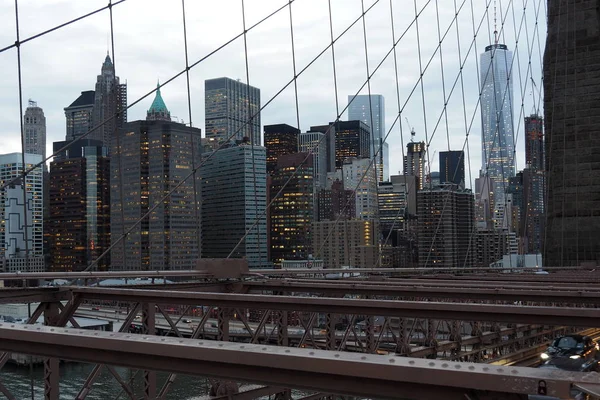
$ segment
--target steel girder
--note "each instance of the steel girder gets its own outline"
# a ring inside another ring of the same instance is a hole
[[[545,386],[547,395],[568,398],[573,385],[587,389],[600,385],[600,379],[596,373],[580,373],[516,367],[507,368],[480,364],[439,361],[389,356],[371,355],[258,345],[139,335],[13,324],[0,324],[0,349],[84,362],[91,362],[154,370],[166,370],[183,373],[326,392],[383,398],[462,398],[471,391],[482,391],[512,394],[538,394],[538,387]]]

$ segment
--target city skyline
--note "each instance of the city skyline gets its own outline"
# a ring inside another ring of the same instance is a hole
[[[48,79],[43,82],[33,75],[28,63],[38,46],[35,41],[27,45],[31,50],[24,51],[23,93],[25,98],[34,98],[45,111],[49,127],[49,143],[63,138],[57,137],[58,127],[65,123],[59,112],[90,86],[106,53],[106,26],[83,33],[76,24],[65,31],[70,40],[86,41],[86,57],[75,58],[70,54],[46,58]],[[128,82],[129,104],[155,87],[157,78],[164,82],[180,70],[182,55],[177,46],[164,45],[164,40],[150,29],[155,19],[167,26],[179,26],[181,14],[177,8],[159,11],[150,7],[143,11],[144,23],[139,28],[142,36],[147,36],[159,54],[151,57],[152,51],[141,53],[132,50],[138,41],[126,42],[123,33],[115,37],[115,55],[111,52],[117,75]],[[272,51],[276,48],[289,48],[289,39],[284,35],[278,17],[264,24],[265,31],[249,33],[249,49],[260,39],[264,44],[264,54],[249,53],[250,84],[262,89],[263,103],[285,84],[292,72],[291,67],[282,68]],[[324,56],[299,78],[301,85],[299,93],[300,128],[303,132],[321,121],[333,121],[336,111],[330,57]],[[205,79],[226,76],[246,82],[242,42],[237,40],[231,47],[216,55],[217,64],[209,61],[201,71],[192,68],[190,75],[193,126],[204,129],[203,85]],[[362,40],[362,32],[351,30],[335,49],[338,54],[338,93],[342,112],[345,95],[356,93],[364,79],[364,67],[350,71],[343,67],[345,62],[364,59],[359,49],[344,45],[349,40]],[[202,13],[193,13],[197,5],[191,4],[188,13],[189,36],[198,35],[205,38],[202,43],[190,42],[190,60],[195,60],[220,44],[212,35],[199,33],[216,29],[211,17],[220,11],[220,5],[211,5]],[[3,90],[0,99],[6,106],[7,123],[0,131],[11,135],[2,152],[19,151],[18,128],[18,110],[13,99],[17,89],[11,85],[13,72],[9,71],[0,85]],[[396,114],[394,67],[389,57],[371,81],[372,93],[380,93],[387,98],[386,130],[390,130]],[[293,87],[288,87],[261,115],[263,124],[285,123],[297,126]],[[298,67],[305,65],[321,46],[328,44],[320,30],[327,31],[327,22],[310,31],[301,25],[296,32],[297,42],[314,41],[315,48],[298,50]],[[170,109],[179,120],[189,121],[185,79],[178,78],[163,88],[170,93]],[[462,149],[465,133],[462,112],[455,110],[462,101],[456,92],[449,102],[449,125],[451,148]],[[464,68],[467,115],[471,115],[475,110],[478,94],[475,69],[476,55],[471,51]],[[378,5],[370,11],[367,20],[368,33],[376,45],[380,36],[389,34],[389,24],[373,24],[378,20],[390,15],[386,6]],[[416,94],[403,110],[418,134],[416,140],[425,140],[425,134],[420,99]],[[390,174],[396,174],[403,168],[397,156],[403,151],[397,123],[387,140],[390,145]],[[417,62],[403,62],[399,75],[401,93],[407,94],[418,67]],[[342,25],[360,11],[360,3],[346,5],[333,0],[333,12]],[[307,22],[316,20],[314,7],[320,12],[323,6],[317,2],[294,4],[294,13]],[[458,72],[456,48],[443,48],[447,82]],[[44,15],[48,24],[62,20],[66,15],[57,15],[34,5],[23,7],[31,18]],[[248,23],[260,19],[275,7],[270,1],[248,7]],[[432,65],[423,80],[427,91],[442,89],[438,70]],[[152,99],[152,94],[129,110],[129,120],[142,119]],[[115,8],[115,26],[126,27],[126,14],[130,6],[124,3]],[[440,125],[431,144],[431,149],[446,147],[445,127]],[[233,9],[233,26],[219,27],[225,35],[237,32],[237,16],[241,20],[241,11]],[[414,51],[415,39],[405,39],[397,46],[400,54]],[[490,42],[485,25],[477,41],[481,49]],[[39,27],[25,21],[22,27],[23,35],[35,33]],[[411,20],[410,15],[403,16],[399,9],[394,9],[395,17],[401,25]],[[453,10],[451,5],[440,5],[443,25],[451,21],[443,14]],[[438,116],[431,111],[427,116],[429,136]],[[436,47],[423,42],[422,55],[428,58]],[[479,129],[476,121],[471,130],[472,146],[476,145]],[[0,41],[14,43],[11,32],[0,32]],[[465,34],[472,38],[469,21],[460,21]],[[409,139],[408,125],[402,120],[404,146]],[[72,4],[68,11],[75,14],[88,7]],[[77,70],[76,74],[65,75],[61,66],[70,62],[70,71]],[[370,54],[373,63],[385,54],[374,50]],[[439,101],[439,95],[428,94],[427,103]],[[472,165],[480,165],[477,154],[472,154]],[[427,8],[422,16],[435,15],[433,8]],[[435,35],[435,29],[424,26],[423,32]],[[64,31],[57,31],[52,37],[59,40]],[[527,95],[525,101],[527,111],[532,97]],[[465,38],[462,48],[467,49],[470,39]],[[437,161],[433,159],[431,169],[437,171]],[[513,35],[512,29],[505,29],[507,37]],[[335,24],[335,34],[342,32]],[[48,50],[39,49],[43,55]],[[366,87],[360,94],[366,94]],[[515,43],[507,38],[507,43]]]

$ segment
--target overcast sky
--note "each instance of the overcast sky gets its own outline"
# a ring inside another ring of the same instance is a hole
[[[416,140],[430,139],[431,170],[438,171],[438,155],[433,151],[462,150],[472,118],[469,140],[471,170],[474,178],[481,167],[481,133],[480,112],[476,107],[478,96],[477,62],[486,45],[493,41],[493,5],[477,36],[477,54],[471,46],[474,34],[485,12],[486,0],[416,0],[416,9],[425,8],[418,20],[422,66],[426,66],[439,44],[437,18],[442,34],[451,28],[423,75],[424,99],[419,85],[411,95],[420,73],[416,25],[409,26],[415,15],[415,4],[410,0],[392,0],[395,38],[407,31],[397,46],[398,76],[401,106],[406,105],[402,113],[403,137],[397,123],[387,138],[390,148],[390,174],[402,171],[402,144],[411,140],[407,119],[416,132]],[[22,83],[24,108],[31,97],[43,108],[47,119],[47,148],[50,155],[53,142],[65,139],[65,108],[85,90],[92,90],[110,44],[110,17],[105,11],[22,45]],[[113,9],[116,71],[122,82],[128,82],[128,104],[132,103],[154,88],[158,79],[163,82],[185,69],[181,0],[128,0]],[[544,0],[497,0],[498,31],[503,15],[507,15],[500,38],[518,57],[513,64],[514,104],[518,171],[524,167],[523,111],[528,116],[533,110],[533,98],[538,102],[538,93],[526,76],[530,57],[533,80],[541,90],[541,53],[544,47],[546,18]],[[289,10],[285,9],[247,33],[250,84],[261,89],[262,105],[266,104],[293,76]],[[243,31],[241,0],[189,0],[185,3],[190,64],[204,57]],[[336,107],[331,50],[327,52],[298,77],[299,118],[301,130],[336,119]],[[299,72],[330,43],[328,0],[295,0],[292,5],[296,68]],[[195,67],[190,71],[192,124],[204,130],[204,79],[226,76],[246,82],[244,40],[239,38]],[[20,35],[23,39],[106,5],[107,0],[19,0]],[[348,95],[357,93],[367,76],[362,22],[358,22],[335,43],[337,83],[340,111],[346,106]],[[0,154],[20,150],[17,63],[16,48],[0,53],[0,136]],[[368,65],[372,73],[392,46],[390,0],[379,0],[366,15]],[[386,104],[386,132],[390,129],[399,111],[392,53],[371,79],[371,93],[384,95]],[[263,125],[281,123],[296,125],[295,86],[291,85],[267,106],[261,116]],[[172,116],[189,123],[186,78],[182,75],[162,89],[163,98]],[[334,37],[340,35],[361,13],[361,0],[332,0]],[[0,0],[0,48],[16,42],[14,0]],[[247,27],[251,26],[287,2],[280,0],[245,0]],[[463,71],[465,99],[463,103],[460,79],[447,103],[447,125],[444,113],[443,82],[447,98],[460,70],[459,51],[465,63]],[[128,110],[128,120],[144,119],[153,98],[153,94]],[[458,32],[454,23],[455,2],[458,13]],[[539,27],[536,33],[535,14],[539,6]],[[368,8],[375,1],[365,0],[364,7]],[[517,47],[515,39],[520,28],[521,33]],[[366,85],[361,94],[368,94]],[[522,21],[524,7],[526,18]]]

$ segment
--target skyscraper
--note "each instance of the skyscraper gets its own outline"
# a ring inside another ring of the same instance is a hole
[[[265,213],[267,204],[266,148],[259,146],[252,146],[243,142],[238,144],[231,144],[213,153],[205,153],[206,159],[200,170],[202,182],[202,258],[226,258],[232,253],[232,258],[246,258],[250,267],[264,266],[267,262],[267,234]],[[248,231],[247,237],[238,244]]]
[[[281,156],[278,160],[276,168],[273,173],[270,188],[270,198],[274,199],[270,209],[270,232],[271,260],[279,265],[283,260],[306,259],[312,252],[312,247],[310,227],[314,219],[314,174],[313,157],[308,157],[308,153],[301,152]]]
[[[229,140],[241,140],[245,137],[251,138],[253,145],[260,145],[261,122],[260,113],[260,89],[246,84],[238,80],[223,77],[205,81],[205,133],[207,138],[215,138],[220,141]]]
[[[277,124],[273,125],[264,125],[264,146],[266,149],[266,163],[267,173],[271,174],[276,168],[278,158],[283,155],[290,154],[298,152],[298,136],[301,130],[286,124]]]
[[[325,188],[327,179],[327,152],[325,136],[323,133],[317,132],[309,132],[298,134],[298,145],[299,151],[307,153],[312,152],[314,180],[315,188],[317,190]]]
[[[330,122],[330,125],[334,125],[335,131],[335,164],[337,168],[342,168],[345,159],[353,157],[356,158],[370,158],[370,139],[371,135],[370,128],[363,122],[359,120],[345,121]]]
[[[524,230],[523,235],[525,239],[525,250],[529,253],[539,253],[542,249],[542,241],[544,226],[546,183],[545,156],[543,129],[543,118],[536,114],[530,116],[525,118],[526,164],[527,168],[523,169],[524,201]]]
[[[425,180],[425,161],[426,149],[425,142],[411,142],[407,144],[407,152],[404,158],[404,175],[415,176],[417,177],[417,190],[423,189]]]
[[[533,114],[528,117],[525,117],[525,139],[526,143],[525,148],[525,158],[527,167],[532,169],[541,171],[545,169],[545,157],[543,131],[543,121],[542,117],[536,114]]]
[[[95,261],[110,246],[110,166],[108,156],[108,148],[96,140],[83,139],[58,154],[50,165],[49,184],[50,202],[50,215],[47,223],[48,227],[51,260],[49,268],[53,271],[76,271],[85,269],[91,262]],[[105,257],[97,263],[97,270],[107,270],[110,265],[110,257]],[[69,142],[54,142],[55,152],[69,144]]]
[[[38,107],[36,102],[32,100],[29,100],[27,109],[25,111],[23,128],[25,135],[25,153],[30,154],[37,154],[42,156],[42,160],[46,160],[46,121],[43,110],[42,108]]]
[[[418,215],[418,237],[419,267],[438,267],[455,268],[470,267],[473,262],[474,251],[471,242],[474,232],[473,228],[474,220],[474,198],[470,190],[455,190],[444,188],[423,190],[417,193]]]
[[[505,194],[509,178],[515,176],[513,112],[513,94],[511,70],[512,64],[512,53],[505,44],[495,44],[486,47],[480,59],[482,131],[482,170],[484,174],[492,178],[494,202],[495,206],[494,215],[496,226],[504,219],[503,213]]]
[[[5,264],[5,272],[40,272],[44,270],[43,246],[43,175],[42,168],[38,167],[29,172],[25,178],[26,190],[26,198],[24,194],[22,179],[17,179],[23,171],[31,168],[42,161],[42,156],[35,154],[25,154],[25,166],[22,153],[12,153],[0,155],[0,187],[12,182],[0,191],[0,258],[4,259],[1,264]]]
[[[119,77],[116,76],[114,66],[108,53],[101,69],[101,74],[97,76],[97,81],[95,87],[94,95],[93,126],[101,126],[87,138],[101,140],[105,146],[110,146],[111,142],[111,138],[115,135],[117,130],[121,129],[127,120],[127,84],[120,84]]]
[[[457,185],[464,189],[465,185],[465,174],[464,151],[443,151],[439,153],[440,175],[440,184],[447,184],[449,183]]]
[[[91,91],[83,91],[79,97],[72,103],[64,109],[66,118],[66,141],[69,142],[76,139],[89,132],[93,127],[93,114],[95,93],[92,89]]]
[[[192,269],[200,253],[199,245],[200,229],[200,177],[192,174],[194,167],[200,165],[201,133],[200,129],[189,127],[179,123],[162,120],[151,120],[155,110],[151,107],[147,115],[148,120],[127,123],[113,139],[111,162],[111,241],[114,246],[111,253],[111,264],[113,269],[128,270]],[[133,227],[127,237],[117,244],[124,232]]]
[[[331,125],[321,125],[317,126],[310,126],[310,132],[319,132],[325,134],[326,152],[326,171],[332,173],[336,171],[336,133],[335,126]]]
[[[114,66],[108,54],[107,55],[101,69],[101,74],[97,76],[97,81],[95,85],[95,90],[83,91],[79,97],[70,105],[64,109],[66,118],[66,141],[69,142],[82,136],[93,130],[86,138],[100,141],[110,148],[111,139],[127,120],[127,84],[120,84],[119,78],[115,74]]]
[[[372,155],[377,154],[377,160],[378,180],[383,181],[388,179],[389,174],[388,170],[389,166],[389,146],[384,140],[386,135],[385,124],[385,101],[383,95],[375,94],[369,95],[348,95],[348,120],[360,120],[369,126],[371,131],[371,146],[370,151]]]

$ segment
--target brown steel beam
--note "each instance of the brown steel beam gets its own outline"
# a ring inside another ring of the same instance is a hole
[[[591,304],[600,304],[600,286],[594,291],[586,291],[580,288],[576,291],[539,289],[512,289],[500,287],[496,288],[485,288],[469,287],[467,291],[464,287],[420,287],[416,285],[380,285],[349,283],[324,283],[274,281],[276,282],[250,282],[244,283],[253,291],[276,291],[311,293],[372,295],[395,297],[413,297],[467,299],[510,301],[521,301]]]
[[[21,303],[44,302],[55,302],[69,299],[69,292],[61,288],[51,287],[45,288],[0,288],[0,304],[7,303]]]
[[[157,302],[177,304],[198,304],[232,308],[251,308],[258,309],[333,313],[335,314],[389,316],[457,320],[468,320],[575,326],[599,327],[600,309],[557,307],[548,307],[430,302],[326,298],[322,297],[303,297],[210,293],[173,291],[95,288],[72,288],[73,293],[79,295],[84,299],[140,302],[145,303],[153,303]]]
[[[8,273],[0,273],[0,280],[19,280],[42,279],[46,280],[55,279],[88,279],[111,278],[154,278],[161,279],[165,277],[195,277],[204,278],[213,276],[205,271],[198,270],[160,270],[156,271],[100,271],[78,272],[30,272]]]
[[[382,398],[455,398],[471,390],[507,393],[538,394],[538,387],[543,383],[549,396],[568,398],[573,384],[600,384],[597,374],[516,367],[506,368],[480,364],[428,360],[411,358],[325,351],[309,349],[289,348],[284,351],[278,347],[273,346],[191,340],[144,335],[138,335],[13,324],[0,324],[0,349],[84,362],[96,362],[139,369],[168,370],[186,374],[222,378],[325,392]]]

